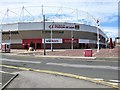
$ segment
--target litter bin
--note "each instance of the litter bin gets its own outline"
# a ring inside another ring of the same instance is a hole
[[[92,57],[92,49],[85,49],[84,52],[84,56],[87,57]]]

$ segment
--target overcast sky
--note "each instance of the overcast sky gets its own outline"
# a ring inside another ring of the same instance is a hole
[[[90,13],[91,15],[100,20],[100,25],[101,27],[109,37],[116,38],[114,37],[118,36],[118,1],[120,0],[0,0],[0,11],[5,10],[8,8],[15,8],[25,6],[39,6],[43,5],[48,6],[59,6],[72,8],[82,10]]]

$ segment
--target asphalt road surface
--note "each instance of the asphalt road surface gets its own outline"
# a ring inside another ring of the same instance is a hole
[[[67,59],[51,58],[45,58],[35,57],[27,56],[23,57],[19,56],[11,56],[3,55],[2,58],[2,63],[3,65],[7,65],[19,67],[33,68],[34,69],[47,70],[61,72],[73,74],[87,77],[91,77],[90,78],[102,80],[116,83],[120,83],[120,81],[118,77],[118,70],[120,70],[120,68],[118,68],[118,61],[116,60],[93,60],[77,59]],[[19,70],[7,68],[2,68],[3,71],[12,73],[17,72],[19,72]]]

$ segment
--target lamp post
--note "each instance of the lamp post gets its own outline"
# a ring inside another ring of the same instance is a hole
[[[97,52],[99,52],[99,28],[98,30],[99,23],[98,25],[99,21],[98,19],[97,22]]]
[[[73,34],[73,30],[71,30],[71,48],[73,51],[73,45],[74,39]]]
[[[46,55],[46,51],[45,48],[46,50],[45,43],[45,15],[43,15],[43,28],[44,34],[43,32],[44,44],[44,55]]]
[[[11,31],[9,29],[9,37],[8,35],[9,39],[10,48],[11,50],[11,45],[12,44],[11,40],[12,42],[11,37]]]
[[[53,23],[50,28],[51,30],[51,50],[53,53],[53,44],[52,40],[53,36],[52,38],[53,33],[52,35]]]
[[[0,26],[0,48],[2,51],[2,23]]]
[[[106,49],[108,47],[107,42],[108,44],[108,38],[105,39]]]

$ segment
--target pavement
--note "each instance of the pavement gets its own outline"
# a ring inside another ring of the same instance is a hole
[[[119,52],[120,49],[120,45],[119,47],[116,47],[112,49],[100,49],[98,53],[96,49],[92,49],[92,57],[85,57],[84,54],[84,50],[86,49],[72,49],[74,50],[68,49],[54,49],[52,52],[50,49],[46,49],[45,52],[46,50],[46,55],[44,55],[44,51],[43,49],[38,50],[34,51],[28,51],[24,49],[13,49],[12,48],[11,53],[7,53],[7,55],[20,55],[18,56],[22,55],[20,56],[24,55],[22,56],[26,55],[24,56],[28,55],[38,57],[49,57],[56,58],[54,57],[59,58],[81,58],[85,59],[83,58],[88,59],[117,59],[117,61],[120,54],[120,50]]]
[[[19,76],[14,79],[15,80],[11,82],[7,87],[8,88],[110,88],[110,87],[103,85],[98,84],[83,80],[80,80],[72,78],[62,76],[58,75],[48,74],[44,73],[40,73],[28,71],[21,71],[20,73],[19,71]]]

